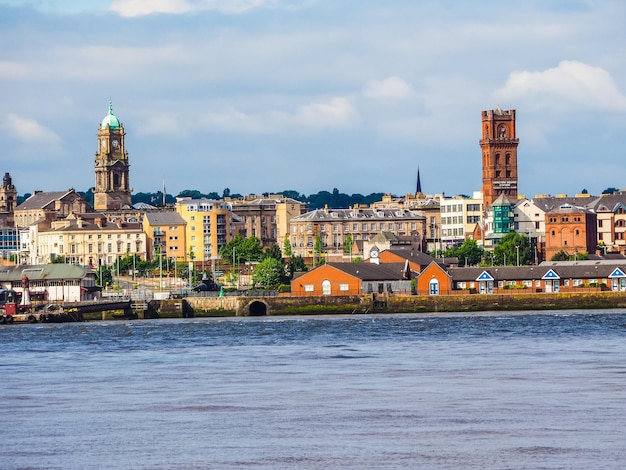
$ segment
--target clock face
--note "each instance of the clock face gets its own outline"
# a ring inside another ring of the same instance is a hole
[[[379,254],[378,250],[374,249],[373,248],[370,252],[370,256],[373,258],[377,258]]]
[[[113,147],[116,148],[117,148],[119,144],[117,140],[113,140],[112,143]]]

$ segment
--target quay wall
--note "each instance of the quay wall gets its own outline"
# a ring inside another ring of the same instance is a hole
[[[195,316],[303,315],[308,314],[354,314],[377,313],[417,313],[542,310],[591,309],[626,308],[626,292],[595,292],[594,293],[510,294],[434,296],[369,295],[337,297],[330,296],[308,297],[193,297],[184,299]]]

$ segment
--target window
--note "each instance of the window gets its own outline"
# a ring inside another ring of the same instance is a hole
[[[325,280],[323,281],[322,282],[322,295],[330,295],[331,293],[331,284],[329,280]]]
[[[313,284],[305,284],[304,287],[304,291],[307,292],[312,292],[314,291],[314,287]]]
[[[349,285],[347,283],[343,283],[339,285],[339,290],[344,292],[349,290]]]

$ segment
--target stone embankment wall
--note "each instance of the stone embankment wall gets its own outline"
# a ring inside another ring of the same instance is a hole
[[[578,294],[521,294],[487,295],[423,296],[400,296],[372,295],[337,297],[326,296],[320,297],[266,297],[262,298],[242,297],[192,297],[185,300],[192,312],[192,316],[226,316],[275,315],[334,314],[463,312],[494,311],[585,309],[626,308],[626,293],[608,292]]]

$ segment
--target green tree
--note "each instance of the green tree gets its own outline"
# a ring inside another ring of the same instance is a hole
[[[620,191],[616,188],[614,187],[610,187],[601,192],[603,193],[601,194],[613,194],[618,192]]]
[[[493,252],[494,264],[499,265],[516,265],[519,256],[519,265],[527,265],[532,263],[532,252],[529,238],[525,235],[515,232],[510,232],[501,238],[494,248]]]
[[[58,255],[53,258],[52,257],[50,263],[53,264],[65,264],[67,261],[65,256],[60,256]]]
[[[111,269],[106,266],[102,265],[98,267],[97,272],[98,285],[104,287],[112,283],[112,276]]]
[[[258,238],[254,237],[244,238],[241,234],[237,234],[225,245],[220,250],[220,254],[222,258],[232,263],[234,254],[234,258],[235,264],[239,264],[243,262],[258,261],[262,258],[263,252],[261,244]]]
[[[344,244],[344,254],[351,254],[352,252],[353,238],[351,234],[347,234],[345,237]]]
[[[298,255],[293,255],[287,265],[287,270],[289,274],[289,279],[293,279],[294,273],[297,272],[305,272],[309,270],[303,258]]]
[[[465,266],[466,265],[478,265],[484,257],[484,249],[478,245],[476,240],[472,239],[468,239],[460,246],[451,248],[445,252],[444,256],[449,257],[456,257],[459,261],[459,265]]]
[[[323,247],[322,245],[322,241],[320,236],[317,236],[315,240],[314,249],[314,266],[318,266],[324,264],[325,261],[323,260],[321,256]]]
[[[268,289],[276,289],[282,282],[285,276],[284,271],[284,265],[275,258],[269,257],[266,258],[257,265],[253,273],[253,285],[262,287]]]
[[[552,256],[551,261],[565,261],[569,260],[569,255],[564,250],[560,250]]]
[[[290,244],[289,238],[286,237],[284,241],[283,246],[284,256],[287,257],[291,257],[293,254],[291,243]]]
[[[264,251],[263,257],[266,258],[270,257],[276,259],[281,262],[282,262],[283,258],[282,252],[278,244],[274,243]]]

